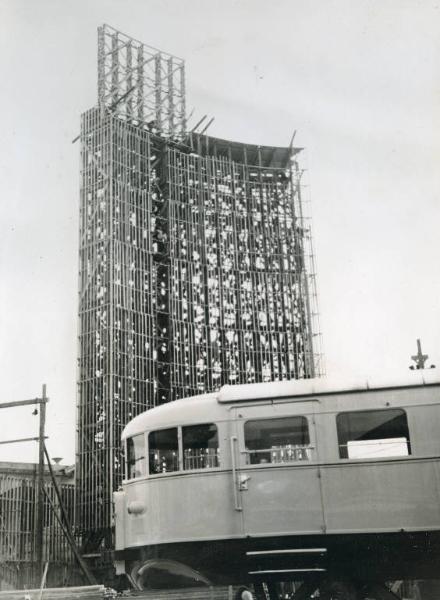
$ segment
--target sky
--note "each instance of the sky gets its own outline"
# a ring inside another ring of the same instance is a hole
[[[209,131],[214,136],[245,142],[287,146],[296,129],[295,144],[305,148],[302,159],[312,215],[320,315],[326,373],[350,379],[357,374],[405,379],[419,337],[431,363],[440,366],[440,280],[438,275],[440,211],[440,0],[146,0],[0,0],[0,403],[41,396],[41,385],[48,384],[47,432],[49,454],[63,458],[63,464],[74,462],[76,388],[79,176],[79,143],[71,144],[79,132],[80,114],[97,103],[97,27],[104,22],[147,44],[186,59],[187,107],[194,110],[193,124],[205,114],[216,118]],[[39,418],[32,415],[33,406],[0,412],[0,440],[37,435]],[[0,460],[37,460],[36,443],[0,445]]]

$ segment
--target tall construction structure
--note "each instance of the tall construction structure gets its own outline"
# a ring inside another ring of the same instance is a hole
[[[303,214],[301,170],[297,160],[300,148],[260,146],[227,141],[189,130],[186,122],[184,61],[148,46],[105,25],[98,29],[98,105],[81,116],[81,196],[79,306],[79,377],[77,435],[77,526],[83,535],[85,551],[101,546],[111,547],[111,495],[121,482],[123,467],[120,438],[124,425],[139,413],[158,404],[216,389],[223,385],[309,377],[320,375],[314,320],[316,296],[309,220]]]

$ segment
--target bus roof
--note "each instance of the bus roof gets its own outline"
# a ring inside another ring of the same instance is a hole
[[[215,421],[224,418],[224,405],[243,402],[282,398],[295,398],[299,401],[303,397],[318,395],[340,394],[354,392],[362,392],[385,389],[392,389],[440,384],[440,379],[434,370],[418,371],[411,371],[404,376],[394,379],[365,378],[359,377],[350,381],[346,378],[327,377],[311,379],[236,385],[225,385],[217,392],[203,394],[170,402],[156,407],[142,413],[130,421],[125,428],[122,435],[123,439],[155,427],[162,428],[200,421]]]
[[[377,389],[385,389],[440,384],[440,379],[435,370],[410,371],[397,379],[358,377],[350,379],[346,377],[325,377],[319,378],[259,383],[236,385],[224,385],[217,394],[218,403],[229,403],[271,398],[300,397],[319,394],[346,393],[356,391],[365,391]]]

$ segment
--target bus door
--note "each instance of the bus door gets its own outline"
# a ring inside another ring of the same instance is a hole
[[[314,412],[317,400],[305,400],[298,402],[268,402],[234,408],[237,435],[234,449],[235,474],[235,500],[237,508],[242,511],[244,532],[248,536],[297,535],[318,534],[325,531],[322,502]]]

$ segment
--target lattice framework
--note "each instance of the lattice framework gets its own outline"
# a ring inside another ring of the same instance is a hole
[[[120,438],[124,425],[139,412],[170,400],[217,389],[222,385],[310,377],[320,374],[315,279],[309,217],[305,216],[302,195],[302,171],[297,160],[300,149],[247,145],[185,132],[184,63],[105,26],[99,29],[99,105],[81,116],[81,179],[77,453],[77,525],[86,538],[84,547],[111,546],[112,494],[122,481],[123,460]]]
[[[168,153],[170,186],[169,190],[170,320],[172,332],[171,357],[171,399],[220,388],[221,385],[310,377],[318,373],[312,340],[311,288],[315,286],[305,265],[306,253],[310,256],[310,225],[303,217],[300,193],[300,170],[297,161],[288,159],[286,166],[271,167],[240,163],[227,156],[198,156],[170,149]]]
[[[154,315],[155,283],[153,261],[151,185],[153,176],[150,137],[147,131],[129,124],[110,114],[103,113],[98,109],[92,109],[82,116],[81,147],[82,174],[80,224],[79,363],[78,446],[77,450],[78,518],[85,528],[95,530],[107,525],[111,517],[111,494],[115,484],[120,482],[122,466],[119,440],[125,424],[138,413],[154,405],[155,368],[154,349],[155,328]]]
[[[108,108],[111,112],[132,123],[147,128],[155,133],[175,139],[183,137],[186,132],[185,79],[184,60],[144,44],[106,25],[98,27],[98,98],[100,105]]]
[[[316,373],[312,334],[310,299],[311,274],[305,267],[309,231],[302,215],[299,166],[296,161],[273,167],[244,164],[225,156],[201,155],[166,143],[144,130],[94,108],[83,116],[81,213],[78,450],[79,518],[86,528],[104,528],[111,518],[111,492],[121,483],[122,461],[119,439],[124,425],[136,414],[159,403],[232,384],[309,377]]]

